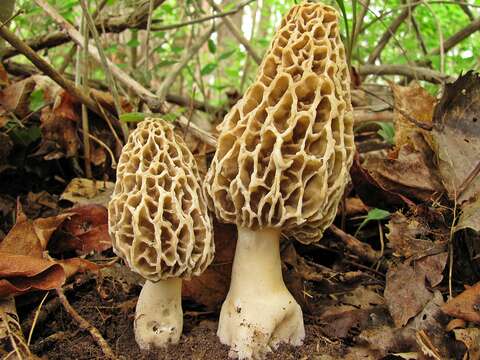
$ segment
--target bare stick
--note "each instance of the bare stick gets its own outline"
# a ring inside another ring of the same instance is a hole
[[[475,18],[474,16],[468,5],[464,4],[460,1],[456,0],[457,4],[458,2],[460,6],[465,13],[469,18],[472,22]]]
[[[453,81],[454,78],[433,70],[427,68],[414,66],[404,65],[362,65],[357,68],[358,73],[361,75],[401,75],[411,77],[416,79],[425,81],[433,83],[443,83],[449,81]]]
[[[92,177],[91,154],[91,150],[89,134],[89,125],[88,112],[86,106],[82,104],[82,126],[83,134],[84,158],[85,174],[86,178],[91,179]],[[88,58],[88,53],[86,47],[89,41],[89,34],[85,16],[81,20],[81,28],[84,34],[85,38],[85,49],[80,53],[82,61],[79,61],[78,64],[81,68],[81,75],[79,78],[80,82],[83,87],[84,91],[88,91],[88,73],[89,69]],[[80,60],[80,56],[77,59]]]
[[[409,15],[414,9],[417,5],[413,5],[404,9],[399,15],[390,25],[380,39],[377,45],[372,52],[368,58],[367,63],[372,64],[378,59],[381,53],[390,40],[394,35],[397,30],[403,22]]]
[[[473,21],[468,25],[444,41],[443,44],[444,51],[447,52],[459,43],[468,37],[472,34],[480,29],[480,18]],[[442,52],[440,47],[435,49],[428,54],[432,55],[438,55]]]
[[[329,229],[344,243],[347,248],[362,259],[367,261],[371,263],[375,263],[380,258],[380,254],[372,248],[369,244],[362,242],[353,236],[344,232],[344,231],[332,224]]]
[[[229,18],[228,16],[222,18],[222,22],[227,26],[232,34],[245,48],[255,62],[260,66],[262,59],[255,51],[248,40],[243,36],[241,32]],[[210,5],[214,9],[221,14],[222,11],[219,6],[215,4],[214,0],[207,0]]]
[[[81,0],[80,3],[81,4],[86,22],[90,31],[93,36],[101,62],[104,68],[104,70],[109,87],[112,92],[114,104],[119,117],[123,113],[120,102],[120,98],[115,80],[113,77],[107,62],[107,59],[103,50],[100,39],[99,35],[95,26],[94,21],[88,10],[88,7],[85,0]],[[128,127],[122,123],[121,127],[123,134],[124,140],[126,141],[128,137]],[[88,50],[88,40],[86,40],[84,47]]]
[[[49,4],[44,0],[34,0],[36,4],[42,8],[47,14],[65,30],[75,43],[81,47],[83,47],[84,38],[76,28],[67,21]],[[142,97],[151,97],[155,95],[147,90],[123,71],[107,59],[108,66],[112,72],[112,74],[126,86],[134,91],[138,95]],[[89,44],[88,49],[89,54],[97,61],[101,64],[101,57],[98,50],[93,46]]]
[[[69,302],[61,288],[57,288],[56,291],[60,301],[65,309],[72,317],[78,324],[82,329],[88,331],[102,350],[105,356],[110,359],[117,359],[112,350],[97,328],[92,325],[85,319],[79,315]]]

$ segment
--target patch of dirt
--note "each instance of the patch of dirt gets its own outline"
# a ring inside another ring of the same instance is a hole
[[[209,313],[205,315],[191,304],[184,304],[184,331],[179,344],[170,346],[163,350],[149,352],[140,350],[135,341],[133,330],[133,322],[136,298],[140,289],[134,289],[133,293],[127,294],[120,290],[115,288],[109,283],[106,290],[104,283],[100,291],[93,280],[83,286],[72,291],[68,297],[73,307],[102,333],[116,355],[122,360],[176,360],[180,359],[211,360],[228,358],[228,347],[220,343],[216,335],[218,313]],[[82,360],[105,359],[104,355],[88,332],[82,331],[61,306],[55,313],[51,314],[46,322],[35,329],[33,342],[31,349],[40,357],[45,356],[50,360],[62,360],[69,359]],[[341,358],[344,350],[342,344],[333,343],[321,335],[319,325],[309,324],[307,319],[306,330],[307,334],[304,345],[300,347],[295,347],[283,344],[274,352],[268,355],[266,359],[311,359],[317,356],[329,354],[335,358]],[[51,302],[56,298],[52,297]]]

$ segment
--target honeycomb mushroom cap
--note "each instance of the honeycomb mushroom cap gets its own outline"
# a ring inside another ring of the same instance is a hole
[[[146,119],[132,132],[122,151],[117,170],[117,180],[109,207],[109,231],[113,240],[113,247],[116,253],[127,262],[131,269],[151,281],[163,280],[172,277],[188,278],[192,275],[200,275],[213,259],[214,249],[212,234],[212,227],[199,181],[197,166],[193,156],[181,138],[175,134],[172,126],[160,119]]]
[[[268,228],[281,228],[283,232],[307,243],[318,240],[324,231],[332,222],[349,177],[349,169],[354,155],[353,116],[350,93],[350,76],[345,57],[345,50],[340,38],[338,14],[334,8],[320,4],[304,4],[293,7],[284,18],[260,67],[256,79],[239,102],[228,113],[221,124],[217,150],[206,178],[205,192],[209,206],[222,221],[253,229]]]

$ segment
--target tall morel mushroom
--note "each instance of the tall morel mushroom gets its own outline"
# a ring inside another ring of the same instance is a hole
[[[159,119],[145,119],[131,134],[123,150],[118,164],[116,185],[109,206],[109,231],[113,240],[113,247],[116,253],[125,260],[131,269],[145,278],[146,282],[138,299],[134,324],[136,341],[143,350],[178,342],[183,329],[183,316],[181,304],[182,279],[201,274],[213,259],[214,249],[212,234],[212,227],[199,181],[197,168],[194,158],[181,138],[176,135],[171,125]]]
[[[259,357],[282,342],[300,345],[305,335],[301,309],[285,286],[282,278],[279,245],[280,233],[294,237],[304,243],[317,242],[336,215],[337,207],[349,178],[349,169],[354,154],[353,117],[350,95],[350,78],[343,45],[340,38],[338,15],[334,8],[320,4],[302,4],[292,8],[283,20],[259,69],[256,79],[239,102],[229,112],[222,123],[217,150],[206,178],[205,191],[209,206],[220,220],[238,225],[238,237],[230,289],[221,311],[218,332],[221,342],[231,346],[230,356],[244,358]]]

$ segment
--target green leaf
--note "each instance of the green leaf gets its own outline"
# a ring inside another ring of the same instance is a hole
[[[388,144],[393,145],[395,144],[395,129],[393,124],[392,123],[382,122],[374,122],[382,129],[379,129],[377,133],[385,140]]]
[[[223,53],[219,56],[219,60],[223,60],[228,58],[232,56],[235,52],[236,51],[235,49],[233,50],[227,51]]]
[[[42,108],[45,104],[44,95],[44,93],[42,89],[38,89],[38,90],[33,91],[30,97],[30,101],[29,108],[32,112],[35,112]]]
[[[169,66],[174,64],[178,62],[179,61],[173,60],[167,60],[169,59],[161,61],[157,65],[156,63],[156,68],[164,67],[165,66]]]
[[[149,114],[138,112],[134,112],[130,113],[125,113],[120,115],[120,120],[123,122],[129,123],[130,122],[139,122],[145,119],[147,117],[152,115],[150,114]]]
[[[215,54],[217,50],[217,47],[215,43],[212,39],[209,39],[208,42],[208,48],[210,52],[210,53]]]
[[[137,47],[141,45],[139,44],[141,44],[139,40],[135,38],[134,38],[130,40],[129,40],[126,45],[129,47]]]
[[[201,75],[204,76],[212,73],[217,67],[217,63],[210,63],[206,65],[201,69]]]
[[[41,138],[41,129],[37,126],[33,126],[26,128],[17,127],[11,130],[9,134],[10,137],[15,144],[20,145],[26,147]]]
[[[355,236],[357,236],[358,232],[367,224],[371,221],[377,220],[377,221],[386,219],[392,215],[389,211],[377,208],[374,208],[369,211],[366,217],[357,229],[354,235]]]

